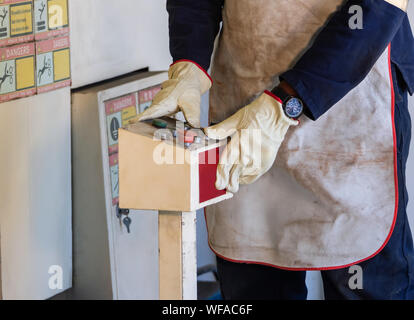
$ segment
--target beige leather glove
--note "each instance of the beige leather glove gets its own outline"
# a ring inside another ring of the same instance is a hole
[[[231,141],[227,145],[221,156],[217,171],[216,188],[220,190],[226,189],[231,192],[236,193],[239,188],[239,184],[249,184],[255,181],[270,169],[274,162],[280,146],[283,141],[290,126],[296,126],[300,122],[287,117],[284,112],[281,103],[274,98],[270,92],[266,91],[261,96],[252,103],[243,108],[229,118],[218,124],[205,129],[206,135],[210,138],[222,140],[232,135]]]
[[[406,12],[407,12],[408,2],[408,0],[384,0],[387,2],[397,7]]]
[[[205,71],[195,63],[187,60],[180,60],[169,67],[169,79],[162,84],[162,90],[155,96],[151,106],[131,121],[133,122],[151,119],[174,114],[180,111],[182,111],[188,123],[195,128],[200,128],[200,103],[202,94],[209,90],[212,84],[211,79]]]

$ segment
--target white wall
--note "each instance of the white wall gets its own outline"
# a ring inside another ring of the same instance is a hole
[[[147,67],[153,70],[164,70],[168,68],[170,61],[168,34],[168,15],[166,9],[166,0],[85,0],[69,0],[69,10],[71,46],[72,88],[76,88],[118,76]]]

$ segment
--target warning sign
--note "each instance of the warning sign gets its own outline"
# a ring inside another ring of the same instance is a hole
[[[15,60],[10,60],[8,61],[0,62],[0,94],[4,94],[16,91],[15,78],[15,70],[16,68],[15,64]]]
[[[110,167],[112,192],[112,201],[113,205],[117,205],[119,196],[118,177],[118,129],[128,124],[130,120],[134,118],[144,105],[151,105],[153,98],[161,89],[161,84],[153,87],[147,88],[138,92],[111,100],[105,102],[106,127],[108,146],[109,165]]]
[[[107,116],[107,120],[108,138],[108,146],[112,146],[116,144],[118,144],[118,130],[121,126],[122,120],[122,116],[121,111],[117,113],[111,114]]]
[[[64,87],[69,86],[71,82],[70,61],[69,36],[65,36],[48,40],[40,41],[36,43],[36,63],[37,85],[37,92],[41,93]]]
[[[36,93],[35,66],[35,48],[34,43],[28,43],[26,44],[18,45],[4,48],[0,48],[0,102],[2,102],[32,95]]]
[[[131,94],[116,99],[110,100],[105,103],[106,123],[106,128],[108,140],[108,149],[109,163],[111,175],[112,197],[113,206],[117,204],[119,195],[118,180],[118,129],[127,124],[130,119],[134,118],[137,114],[137,101],[136,94]]]
[[[37,81],[38,85],[44,85],[53,84],[54,80],[53,61],[53,54],[54,53],[51,52],[43,54],[38,54],[36,57],[37,63],[36,61],[37,69]]]
[[[112,200],[112,204],[115,205],[118,203],[119,195],[119,176],[118,178],[119,169],[118,165],[117,165],[110,167],[111,181]]]
[[[30,2],[21,3],[12,5],[10,5],[10,26],[11,24],[10,32],[10,36],[13,37],[31,34],[33,33],[32,7],[32,3]]]
[[[10,13],[9,15],[10,10],[9,6],[0,6],[0,39],[6,39],[10,37]]]
[[[68,0],[34,0],[34,10],[35,32],[35,40],[42,40],[58,36],[66,35],[69,33]]]
[[[138,92],[139,104],[139,112],[141,113],[147,109],[148,108],[149,108],[155,95],[161,90],[161,85],[160,85],[142,90]]]
[[[25,90],[23,89],[33,88],[35,85],[35,81],[33,71],[35,68],[35,61],[34,56],[30,56],[28,57],[20,58],[16,59],[15,64],[16,62],[16,90]]]
[[[0,2],[0,46],[6,46],[31,41],[34,39],[33,24],[33,0],[5,0]]]
[[[70,52],[69,48],[64,49],[58,50],[53,52],[54,70],[54,82],[57,82],[65,80],[70,79]]]

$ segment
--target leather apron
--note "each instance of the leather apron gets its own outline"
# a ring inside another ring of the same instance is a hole
[[[206,217],[210,247],[219,256],[235,262],[257,263],[295,270],[332,269],[345,267],[367,259],[378,253],[384,247],[392,232],[397,211],[398,193],[396,170],[395,131],[393,121],[393,92],[389,66],[390,56],[387,48],[364,80],[353,90],[315,122],[303,116],[299,126],[290,129],[272,168],[256,182],[250,185],[242,185],[238,193],[231,199],[206,208]],[[273,88],[277,83],[278,75],[292,67],[305,51],[331,15],[343,4],[343,0],[226,0],[223,12],[223,26],[217,45],[212,67],[213,85],[210,95],[210,122],[220,122],[248,103],[264,90]]]

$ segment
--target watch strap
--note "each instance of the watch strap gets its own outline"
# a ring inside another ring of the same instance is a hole
[[[288,100],[291,96],[286,92],[281,87],[277,86],[270,92],[281,99],[283,104]]]
[[[279,86],[277,86],[270,92],[274,95],[280,99],[282,103],[282,107],[284,111],[286,116],[291,117],[286,111],[286,105],[290,99],[294,98],[299,100],[302,105],[303,109],[300,115],[299,116],[303,114],[305,107],[304,103],[303,102],[300,98],[296,97],[293,96],[287,93],[284,89]]]

